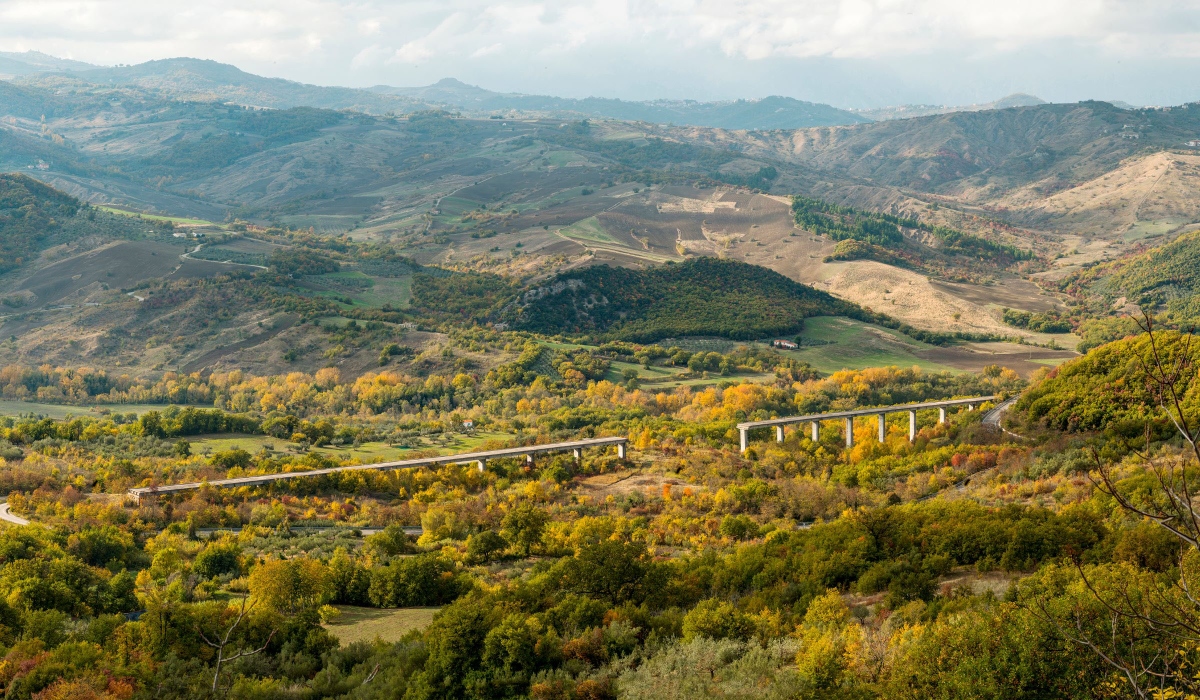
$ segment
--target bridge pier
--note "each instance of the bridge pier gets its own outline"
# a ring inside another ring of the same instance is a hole
[[[623,460],[626,459],[626,443],[617,443],[617,452],[618,458]],[[743,442],[745,438],[745,432],[743,432]]]
[[[574,448],[573,453],[574,461],[577,463],[581,462],[582,456],[582,449],[578,448]]]
[[[534,458],[532,454],[528,454],[530,455],[526,455],[526,462],[528,466],[532,467],[534,464]]]
[[[957,406],[965,407],[969,411],[974,411],[984,403],[997,398],[993,396],[975,396],[953,399],[872,407],[866,408],[743,422],[736,425],[739,432],[739,446],[742,452],[748,451],[749,443],[749,431],[753,429],[774,427],[777,442],[785,442],[786,426],[793,423],[809,423],[813,442],[820,441],[820,422],[843,419],[845,428],[844,440],[848,448],[854,446],[854,418],[875,416],[877,423],[877,435],[880,442],[885,442],[887,437],[887,418],[889,414],[909,413],[908,439],[915,443],[917,432],[917,410],[938,408],[938,424],[945,424],[947,420],[947,410]]]
[[[478,471],[481,473],[485,472],[486,466],[486,460],[481,459],[476,462]]]

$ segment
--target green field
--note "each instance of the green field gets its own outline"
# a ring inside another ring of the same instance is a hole
[[[219,224],[205,220],[170,216],[155,215],[106,206],[97,206],[100,210],[115,214],[133,217],[139,217],[147,220],[156,221],[169,221],[176,224],[200,226],[211,226],[219,228],[224,228]]]
[[[411,275],[397,278],[389,277],[373,277],[374,284],[353,296],[366,305],[373,307],[381,307],[385,304],[389,304],[395,308],[404,308],[410,305],[412,295],[411,291],[412,279]]]
[[[136,413],[140,415],[151,410],[163,411],[166,405],[126,404],[82,405],[77,406],[41,403],[12,400],[0,400],[0,415],[15,416],[32,413],[52,418],[62,418],[68,416],[97,416],[109,413]]]
[[[406,459],[416,450],[436,450],[442,454],[448,454],[478,451],[489,440],[504,442],[511,440],[514,436],[508,433],[488,432],[480,431],[470,434],[452,434],[443,442],[432,438],[420,438],[410,447],[394,446],[385,442],[368,442],[355,446],[328,446],[311,448],[310,451],[344,458],[356,459],[364,463],[371,463]],[[202,454],[235,449],[242,449],[255,454],[265,448],[281,452],[293,451],[298,448],[287,440],[261,435],[239,435],[216,434],[189,437],[193,453]]]
[[[431,623],[434,615],[440,608],[433,607],[419,608],[380,609],[351,606],[336,606],[342,614],[338,619],[323,626],[345,646],[360,641],[372,642],[377,639],[386,643],[393,643],[400,640],[410,631],[423,629]]]
[[[598,221],[596,217],[589,217],[559,230],[560,235],[576,240],[616,245],[623,245],[609,234]]]
[[[829,373],[845,369],[859,369],[894,365],[904,367],[918,366],[925,370],[936,371],[956,371],[948,366],[920,358],[914,353],[934,347],[892,330],[841,317],[814,317],[807,319],[801,337],[809,341],[823,342],[827,344],[790,351],[784,351],[786,355],[805,361],[821,372]]]

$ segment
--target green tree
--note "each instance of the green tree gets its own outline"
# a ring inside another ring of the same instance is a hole
[[[501,533],[506,540],[520,552],[522,556],[528,556],[533,548],[541,543],[544,532],[549,519],[549,514],[534,505],[526,503],[517,506],[508,512],[504,517],[501,524]]]

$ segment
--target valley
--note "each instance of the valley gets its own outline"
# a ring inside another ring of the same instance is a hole
[[[34,700],[334,699],[491,700],[1070,698],[1196,698],[1200,662],[1196,485],[1200,295],[1200,107],[1140,108],[1095,101],[1053,105],[1026,94],[957,108],[922,105],[850,110],[789,98],[641,101],[499,93],[447,79],[422,88],[320,86],[253,75],[230,65],[186,58],[104,67],[33,53],[0,54],[0,225],[0,696]]]

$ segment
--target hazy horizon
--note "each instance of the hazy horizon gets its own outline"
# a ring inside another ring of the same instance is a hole
[[[216,60],[255,74],[315,84],[355,87],[429,85],[447,76],[494,91],[579,97],[722,100],[780,95],[847,108],[871,108],[915,103],[957,105],[988,102],[1021,91],[1055,103],[1099,99],[1154,105],[1178,104],[1200,99],[1200,12],[1186,3],[1023,1],[996,8],[928,0],[817,3],[750,0],[739,2],[565,2],[554,4],[465,0],[390,3],[337,0],[213,2],[202,8],[164,6],[144,0],[0,0],[0,51],[32,50],[100,65],[130,64],[184,56]]]

